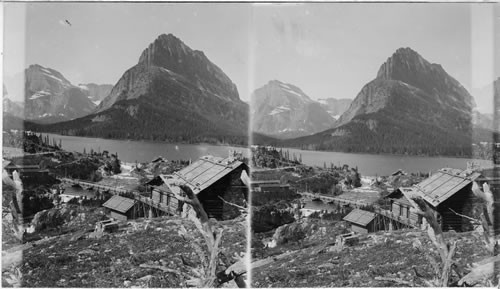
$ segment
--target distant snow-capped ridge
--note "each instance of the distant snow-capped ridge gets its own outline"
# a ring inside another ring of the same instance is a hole
[[[29,120],[44,122],[55,122],[67,120],[86,115],[93,111],[97,106],[88,99],[85,90],[72,84],[61,73],[54,69],[41,66],[37,64],[32,64],[25,71],[25,88],[25,118]]]
[[[294,85],[276,80],[271,80],[264,86],[255,90],[251,97],[253,130],[256,132],[281,138],[286,138],[306,135],[329,128],[332,126],[335,120],[319,102],[313,100],[298,87]]]

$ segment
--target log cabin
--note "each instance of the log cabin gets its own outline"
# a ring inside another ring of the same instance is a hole
[[[248,178],[248,166],[244,163],[232,157],[225,158],[210,156],[205,156],[181,170],[170,175],[161,175],[162,184],[153,188],[151,196],[152,200],[162,204],[162,206],[168,206],[169,214],[176,215],[182,215],[184,208],[184,204],[182,199],[186,198],[185,193],[178,187],[181,185],[188,185],[197,196],[203,206],[209,217],[221,220],[233,219],[241,214],[240,210],[229,203],[235,204],[239,206],[246,207],[248,200],[248,188],[246,183]]]
[[[478,172],[474,172],[469,170],[463,170],[446,168],[440,170],[428,178],[410,188],[400,188],[386,197],[391,200],[391,208],[392,214],[404,217],[422,224],[422,220],[417,213],[417,205],[411,200],[417,196],[425,200],[434,211],[438,221],[444,231],[453,230],[459,232],[473,230],[470,220],[459,215],[474,217],[480,205],[480,200],[472,193],[472,184],[482,175]]]

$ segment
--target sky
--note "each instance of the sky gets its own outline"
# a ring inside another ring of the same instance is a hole
[[[200,50],[227,74],[237,86],[241,99],[248,101],[252,91],[274,79],[296,85],[312,98],[354,98],[365,84],[375,77],[380,66],[400,47],[411,47],[430,62],[441,64],[445,70],[474,95],[479,109],[486,112],[491,110],[492,96],[486,88],[499,74],[499,57],[494,58],[495,36],[499,37],[500,17],[498,4],[440,3],[322,3],[294,4],[191,3],[4,3],[4,74],[10,96],[15,89],[8,87],[9,81],[26,67],[35,63],[58,70],[74,84],[94,82],[115,84],[126,70],[136,64],[141,52],[161,33],[172,33],[193,49]]]

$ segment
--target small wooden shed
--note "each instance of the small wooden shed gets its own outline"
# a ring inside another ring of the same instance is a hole
[[[129,219],[133,219],[139,217],[138,213],[142,212],[138,207],[139,203],[135,200],[115,195],[103,204],[103,207],[107,208],[110,217],[117,220],[124,221]]]
[[[351,230],[356,233],[365,234],[377,231],[378,229],[376,224],[377,214],[372,212],[365,211],[360,209],[355,209],[348,214],[348,215],[343,218],[343,220],[349,222],[351,226]]]

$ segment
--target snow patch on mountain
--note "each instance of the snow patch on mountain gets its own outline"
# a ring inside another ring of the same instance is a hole
[[[47,96],[48,96],[52,93],[45,91],[41,90],[43,91],[38,91],[29,98],[30,99],[32,100]]]
[[[339,114],[335,114],[335,112],[333,111],[328,110],[327,112],[331,115],[330,116],[336,120],[341,116]]]
[[[269,114],[269,115],[273,115],[289,111],[292,109],[287,106],[281,106],[274,108]]]
[[[325,105],[328,105],[328,101],[325,99],[318,99],[318,102]]]
[[[61,79],[53,75],[48,73],[44,73],[45,75],[54,79],[62,83],[63,83],[63,85],[65,84]]]

